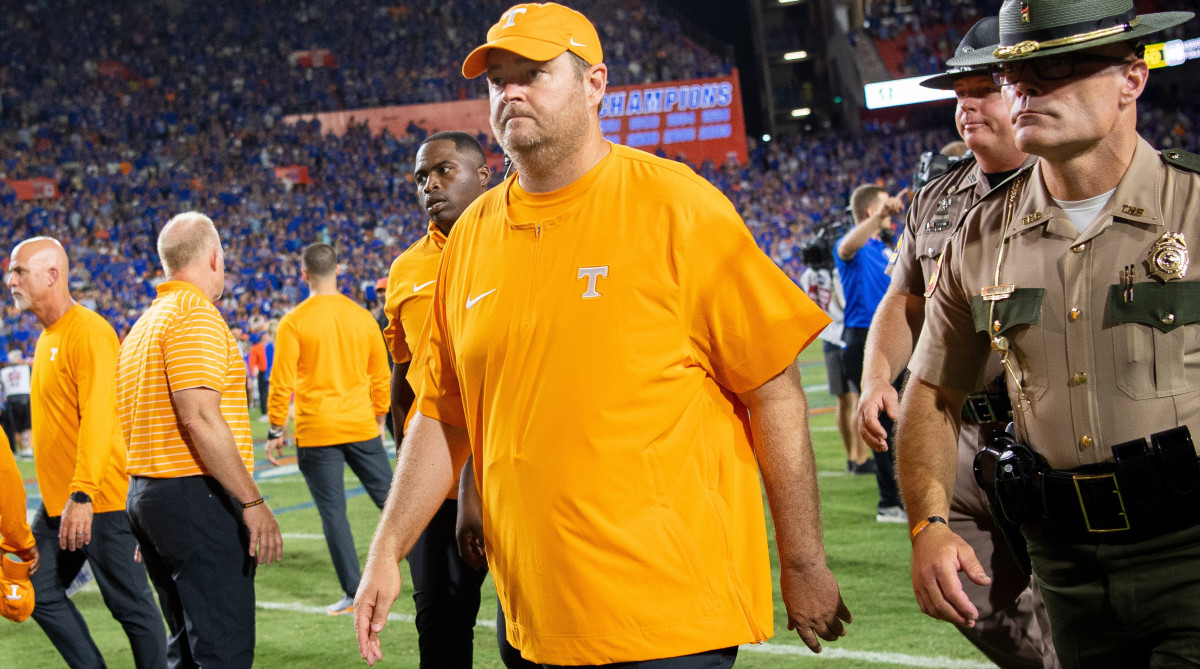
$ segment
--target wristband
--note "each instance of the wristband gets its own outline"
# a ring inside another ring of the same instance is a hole
[[[267,434],[267,438],[273,440],[282,438],[284,431],[282,427],[280,428],[269,428]]]
[[[265,503],[265,499],[261,497],[251,502],[242,503],[241,507],[243,510],[251,508]]]
[[[931,524],[936,523],[947,524],[947,521],[942,517],[934,515],[924,520],[921,521],[914,526],[910,532],[910,538],[913,539],[924,529]]]

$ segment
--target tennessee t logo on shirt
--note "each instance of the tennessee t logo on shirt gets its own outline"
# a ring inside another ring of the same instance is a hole
[[[601,297],[602,295],[596,289],[599,276],[607,278],[609,266],[605,266],[583,267],[579,268],[577,279],[582,279],[587,277],[588,281],[586,291],[580,296],[584,299]]]

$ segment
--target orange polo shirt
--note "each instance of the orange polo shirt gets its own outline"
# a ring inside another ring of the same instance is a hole
[[[295,395],[295,439],[298,447],[314,447],[345,444],[367,440],[380,435],[376,417],[387,413],[390,401],[387,353],[377,322],[369,312],[345,296],[339,295],[311,295],[282,318],[277,329],[267,413],[272,424],[285,425],[291,398]]]
[[[421,337],[432,299],[446,237],[431,220],[428,226],[428,232],[395,259],[390,268],[386,292],[385,311],[388,321],[384,336],[395,363],[400,364],[414,359],[423,349]],[[412,364],[410,368],[410,377],[415,391],[421,375],[413,375],[411,370],[419,369],[419,364]],[[405,420],[405,429],[415,413],[416,408],[415,401]]]
[[[11,445],[4,433],[0,430],[0,552],[13,552],[29,548],[36,544],[26,518],[26,498],[23,480],[11,450]]]
[[[421,413],[467,429],[483,503],[489,562],[506,615],[508,639],[534,662],[568,665],[608,663],[670,657],[764,640],[772,635],[772,585],[760,483],[746,409],[734,394],[755,389],[785,369],[830,320],[760,251],[728,199],[687,167],[615,144],[609,155],[578,181],[555,193],[524,194],[513,177],[484,195],[465,211],[446,247],[433,300],[425,375],[418,401]],[[460,465],[467,452],[451,454]]]
[[[71,492],[82,491],[91,496],[95,513],[125,510],[128,487],[126,444],[120,430],[112,384],[115,377],[119,342],[113,327],[99,315],[76,304],[41,334],[36,345],[32,375],[31,418],[37,477],[47,516],[60,516]]]
[[[117,373],[117,406],[129,453],[127,472],[131,475],[159,478],[209,475],[206,466],[184,441],[172,406],[171,393],[194,388],[208,388],[221,393],[221,415],[232,431],[236,447],[248,472],[253,472],[254,457],[245,386],[245,365],[233,336],[216,306],[195,285],[182,281],[168,281],[157,286],[157,298],[134,325],[120,348]]]
[[[412,360],[406,379],[415,390],[420,386],[423,374],[427,335],[425,329],[446,237],[431,220],[426,234],[393,261],[389,274],[385,311],[389,320],[385,333],[393,359],[398,364]],[[458,500],[458,469],[446,499]],[[405,431],[417,410],[417,404],[414,400],[403,423]]]

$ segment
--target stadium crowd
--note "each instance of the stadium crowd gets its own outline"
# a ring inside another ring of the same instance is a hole
[[[162,276],[152,248],[157,229],[174,213],[193,208],[210,214],[222,226],[229,270],[222,306],[231,324],[247,332],[262,329],[308,295],[299,275],[299,250],[310,241],[324,241],[344,250],[340,290],[366,305],[377,302],[376,285],[395,256],[425,232],[426,218],[413,204],[411,173],[416,148],[429,132],[412,124],[403,136],[374,135],[361,125],[340,136],[322,135],[318,123],[282,124],[284,113],[454,99],[468,95],[455,58],[505,3],[488,0],[486,11],[467,11],[466,3],[412,3],[371,13],[333,12],[333,2],[311,2],[298,7],[264,3],[251,17],[235,11],[235,2],[180,3],[175,14],[158,4],[132,5],[107,0],[54,7],[31,5],[0,29],[0,39],[28,45],[0,66],[0,179],[50,178],[60,197],[21,201],[12,188],[0,187],[0,219],[13,240],[43,234],[64,240],[73,259],[71,287],[85,305],[104,316],[122,337],[150,301]],[[874,182],[895,193],[907,186],[917,156],[954,138],[949,123],[943,131],[911,131],[882,127],[857,138],[826,131],[753,144],[748,163],[693,166],[732,200],[763,249],[796,280],[803,271],[798,247],[815,224],[843,218],[846,197],[856,184]],[[613,84],[728,73],[731,64],[687,41],[679,24],[649,3],[629,0],[615,3],[582,2],[606,42]],[[1196,149],[1196,110],[1168,112],[1145,106],[1141,128],[1158,146]],[[901,10],[897,2],[866,2],[867,16],[899,16],[954,26],[988,9],[988,0],[944,3],[936,12],[924,2]],[[0,349],[31,352],[39,328],[32,316],[6,309],[0,331]],[[338,67],[303,67],[288,60],[294,50],[328,47]],[[312,182],[297,185],[274,176],[274,166],[305,165]],[[445,34],[418,34],[417,25],[448,25]],[[424,63],[425,73],[398,71],[396,63]],[[287,45],[265,36],[289,34]]]

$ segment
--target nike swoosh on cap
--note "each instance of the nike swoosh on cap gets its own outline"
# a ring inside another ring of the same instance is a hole
[[[477,303],[482,299],[487,296],[496,291],[498,289],[492,289],[488,291],[472,298],[468,296],[465,306],[466,309],[470,309]]]
[[[413,288],[413,292],[420,292],[424,288],[432,284],[436,283],[436,279],[419,285],[414,282]]]
[[[569,38],[569,44],[572,46],[580,47],[582,48],[586,48],[586,45],[576,42],[573,38]]]

